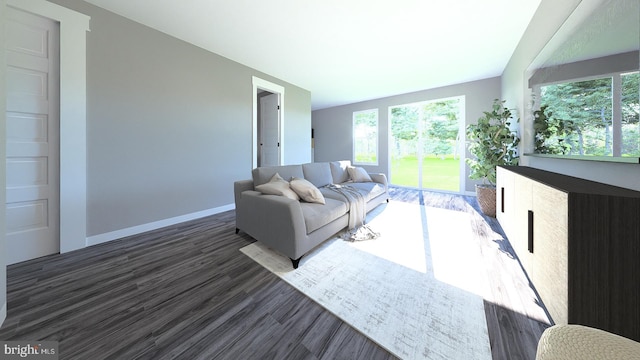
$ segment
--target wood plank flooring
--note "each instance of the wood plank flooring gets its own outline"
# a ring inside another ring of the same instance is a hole
[[[8,316],[0,331],[0,340],[58,340],[61,359],[319,359],[394,359],[392,355],[241,253],[238,249],[254,241],[242,233],[236,236],[234,211],[223,213],[60,255],[53,255],[9,266],[7,270]],[[484,298],[493,359],[534,359],[537,342],[543,330],[548,326],[540,315],[540,301],[532,295],[533,288],[517,261],[496,220],[479,215],[475,198],[391,187],[392,201],[405,201],[467,212],[472,215],[476,233],[481,235],[480,245],[485,266],[492,287]]]

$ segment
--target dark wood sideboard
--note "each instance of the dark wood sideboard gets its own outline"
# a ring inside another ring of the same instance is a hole
[[[523,266],[540,296],[555,324],[579,324],[597,328],[640,341],[640,192],[524,166],[508,166],[497,168],[497,218]]]

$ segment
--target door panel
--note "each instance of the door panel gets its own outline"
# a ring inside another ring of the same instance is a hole
[[[509,171],[499,166],[497,169],[496,196],[497,206],[496,217],[508,238],[511,243],[515,241],[515,237],[513,233],[512,227],[515,216],[514,197],[514,175]]]
[[[9,36],[6,41],[6,45],[7,49],[11,49],[21,54],[30,55],[46,59],[49,52],[49,38],[46,24],[44,27],[36,22],[34,23],[33,18],[36,18],[36,21],[44,19],[30,15],[26,13],[11,9],[7,9],[10,15],[12,20],[7,22],[7,33],[11,35],[16,34],[20,36]]]
[[[53,21],[7,7],[7,40],[6,44],[7,76],[6,178],[7,260],[9,264],[59,252],[59,149],[59,142],[58,47],[58,25]]]
[[[568,286],[569,282],[568,273],[568,193],[553,188],[532,180],[533,184],[532,190],[533,196],[533,208],[535,216],[534,225],[534,241],[533,272],[530,276],[555,323],[560,324],[567,324],[569,304],[568,299]]]
[[[6,180],[7,186],[12,188],[25,187],[46,186],[48,182],[48,161],[47,157],[27,157],[23,158],[11,158],[7,159],[7,176]]]
[[[533,210],[532,188],[533,182],[529,179],[523,176],[517,174],[513,174],[514,202],[514,212],[513,223],[511,226],[511,233],[514,235],[510,239],[511,244],[515,251],[523,267],[530,277],[532,276],[533,256],[528,247],[529,223],[528,213]]]
[[[6,218],[7,220],[7,231],[11,233],[21,232],[36,228],[43,228],[47,226],[47,209],[48,205],[46,200],[38,200],[36,201],[15,203],[11,205],[7,206]]]
[[[21,143],[36,144],[42,144],[47,142],[48,125],[46,116],[41,114],[7,113],[6,119],[7,135],[7,140],[15,144]]]

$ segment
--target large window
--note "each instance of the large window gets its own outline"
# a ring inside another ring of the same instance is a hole
[[[353,113],[353,152],[354,164],[369,165],[378,165],[378,109],[372,109],[370,110],[359,111]]]
[[[389,107],[390,131],[389,153],[391,157],[390,180],[392,184],[401,186],[434,189],[458,192],[460,188],[460,174],[461,154],[464,148],[460,140],[460,136],[464,127],[463,111],[464,107],[464,97],[457,97]]]
[[[551,119],[552,133],[546,135],[545,148],[555,149],[554,152],[567,155],[616,156],[640,156],[640,123],[639,119],[640,105],[638,101],[639,81],[639,72],[617,73],[607,77],[540,86],[541,107],[545,109],[545,114]]]

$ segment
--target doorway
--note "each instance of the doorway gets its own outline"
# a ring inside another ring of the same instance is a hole
[[[276,166],[284,164],[284,87],[253,76],[252,80],[253,88],[253,110],[252,143],[252,168],[260,166]]]
[[[398,186],[460,193],[464,187],[464,181],[460,175],[464,173],[463,169],[464,163],[464,96],[394,106],[389,108],[390,140],[389,144],[390,164],[390,183]]]

